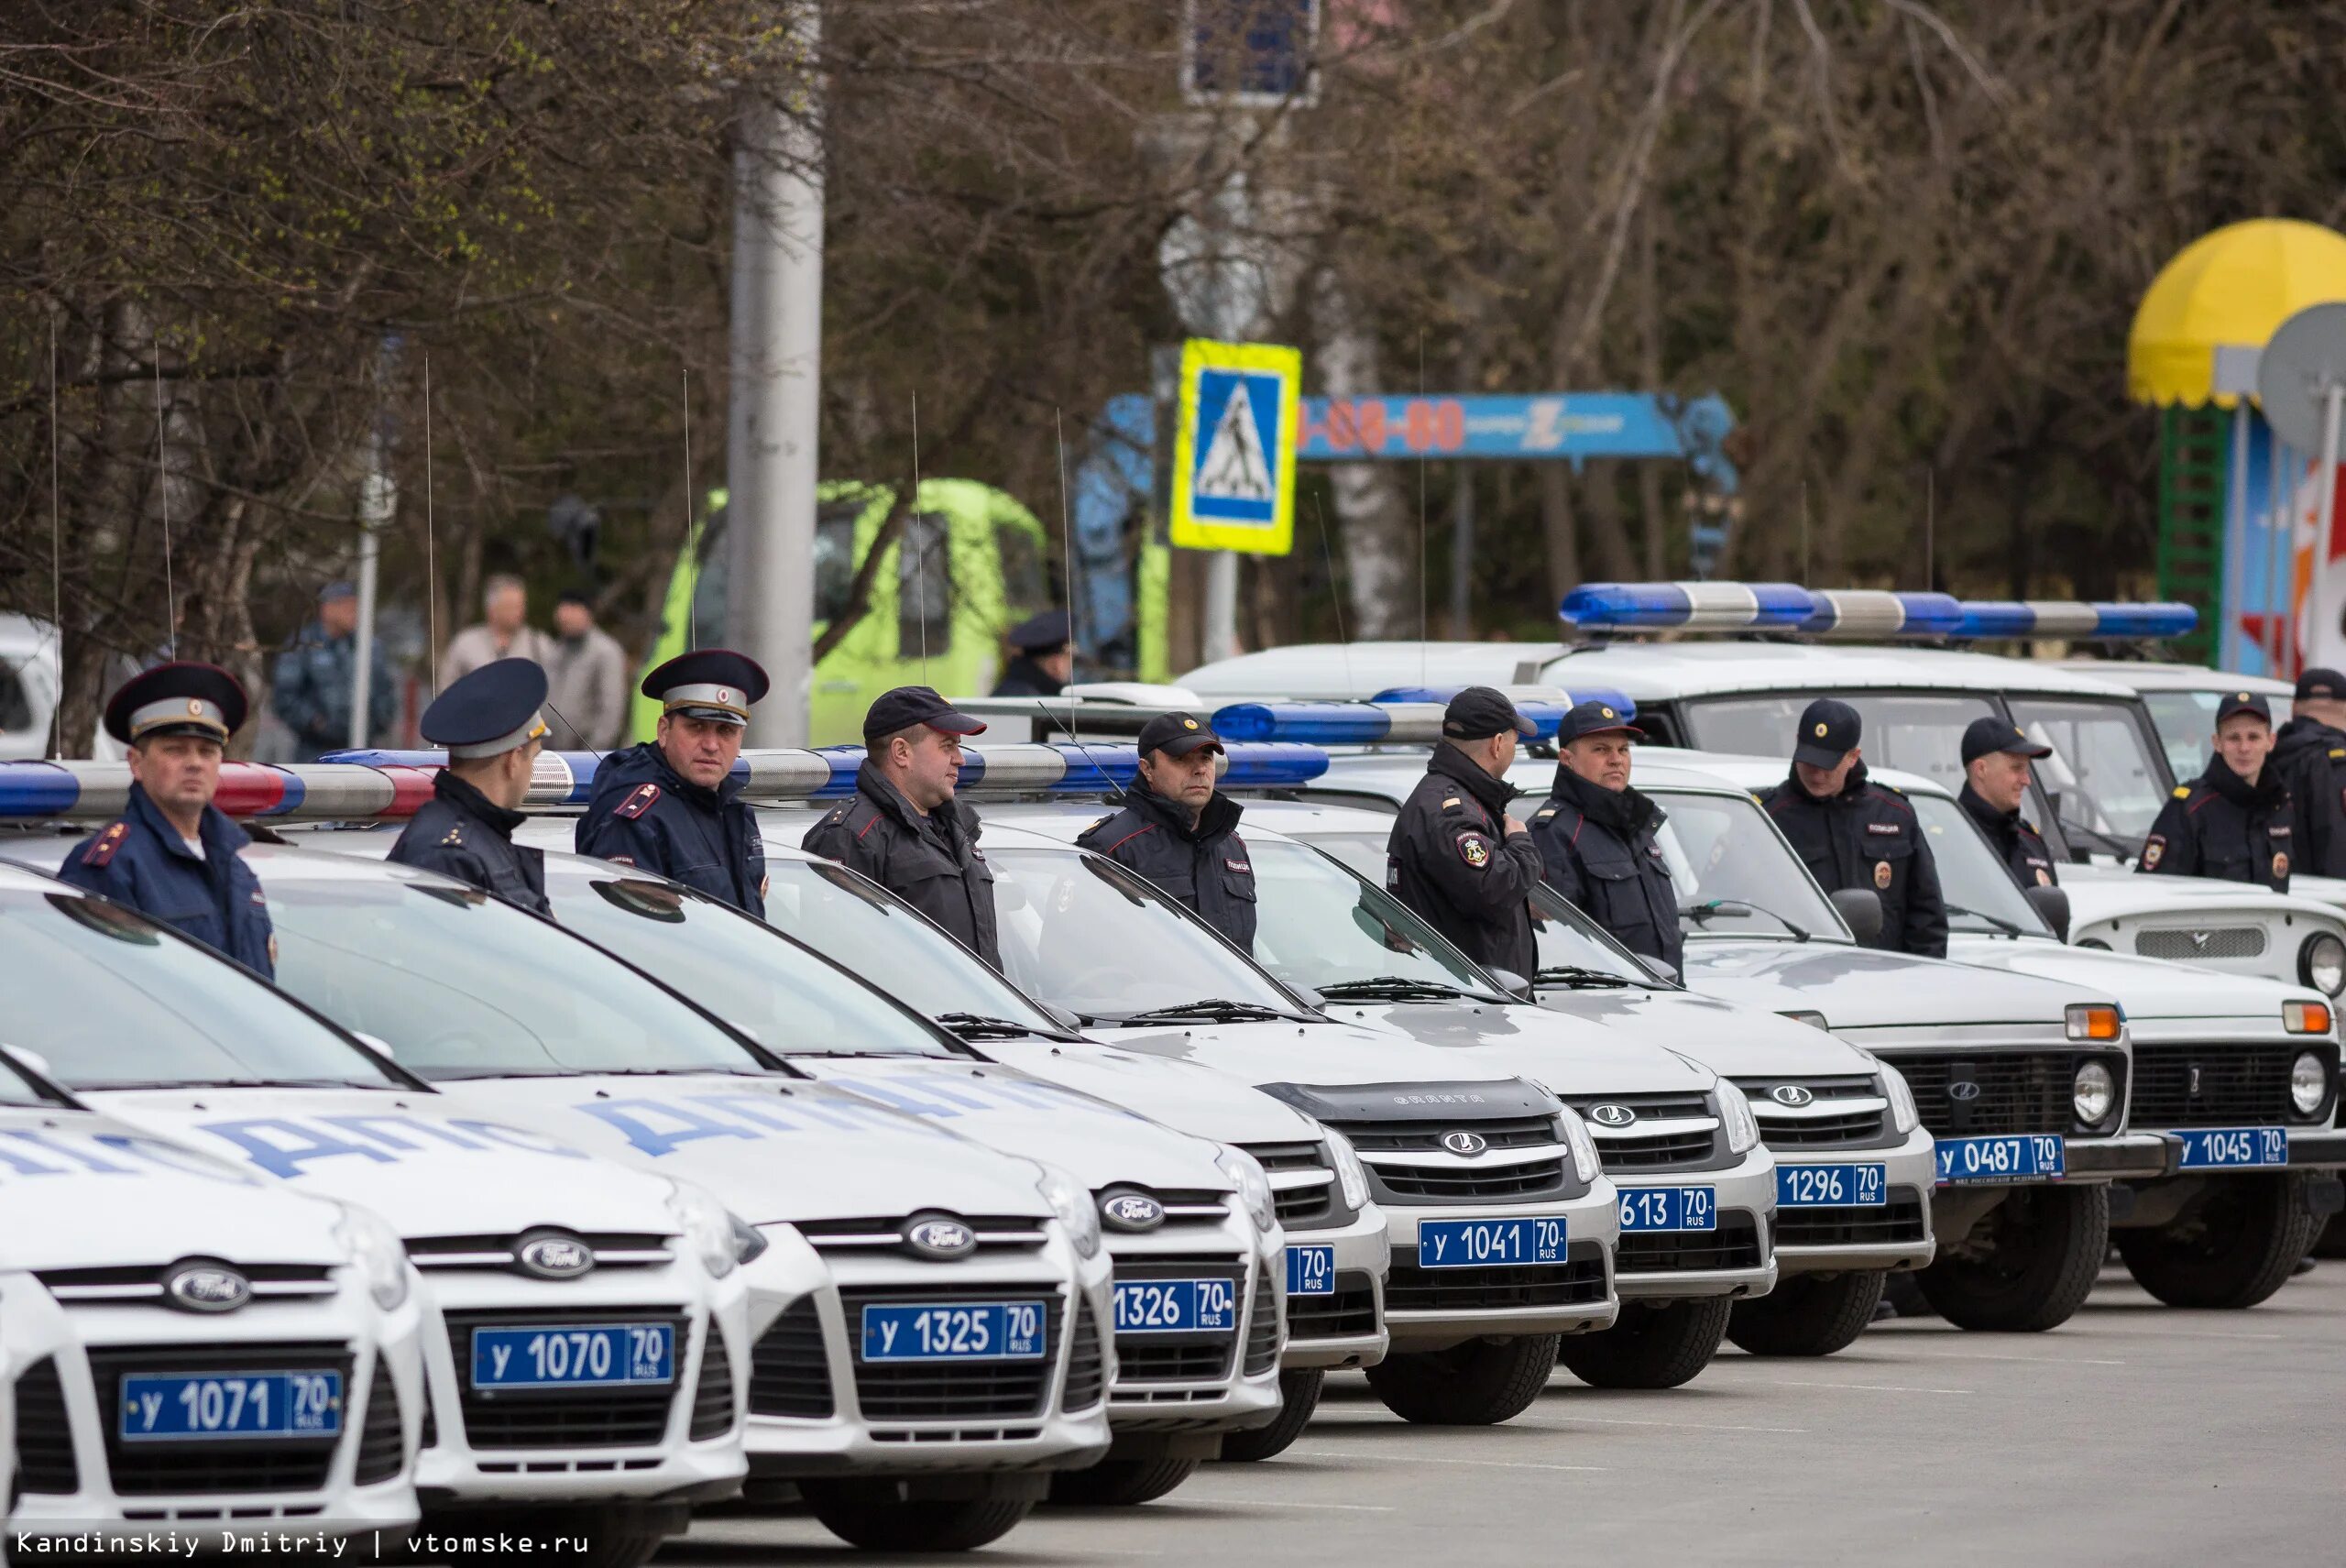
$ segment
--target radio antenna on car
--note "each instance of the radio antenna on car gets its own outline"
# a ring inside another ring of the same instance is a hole
[[[689,388],[689,368],[688,365],[682,369],[683,400],[682,406],[684,471],[684,506],[686,519],[685,551],[688,557],[696,555],[698,543],[695,522],[697,510],[694,499],[694,474],[690,448],[692,418]],[[696,611],[701,573],[706,564],[695,560],[691,591],[687,593],[688,652],[697,651]]]
[[[159,326],[152,335],[151,347],[158,423],[158,496],[159,499],[166,580],[167,645],[170,659],[177,660],[177,602],[172,570],[167,438],[164,399],[160,367],[161,349]]]
[[[911,393],[911,444],[913,488],[907,506],[903,541],[899,545],[901,564],[903,551],[912,550],[915,567],[915,591],[917,596],[923,685],[934,686],[929,673],[927,623],[930,608],[926,587],[926,546],[922,526],[921,496],[922,486],[918,445],[917,389]],[[901,565],[899,570],[899,592],[901,597]]]
[[[436,613],[440,584],[436,573],[436,532],[434,521],[433,488],[433,422],[428,351],[422,356],[425,487],[427,578],[425,598],[427,611],[427,646],[432,690],[436,695],[439,689],[437,680],[438,648]]]

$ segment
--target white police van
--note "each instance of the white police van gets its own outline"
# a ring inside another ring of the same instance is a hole
[[[413,1464],[425,1407],[419,1345],[425,1319],[397,1236],[382,1220],[355,1206],[301,1196],[232,1164],[91,1111],[14,1065],[0,1048],[0,1502],[7,1533],[55,1552],[78,1542],[97,1552],[138,1550],[115,1533],[162,1530],[219,1547],[221,1531],[286,1530],[304,1537],[404,1530],[418,1518]]]

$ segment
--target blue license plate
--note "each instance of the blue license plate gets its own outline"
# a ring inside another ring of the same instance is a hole
[[[672,1324],[551,1325],[473,1330],[470,1383],[477,1389],[511,1389],[663,1386],[674,1382],[674,1330]]]
[[[2065,1145],[2061,1136],[2050,1135],[2017,1135],[1936,1139],[1937,1183],[1944,1185],[1974,1182],[1996,1183],[2057,1179],[2065,1173]]]
[[[2181,1164],[2183,1169],[2195,1169],[2284,1166],[2288,1162],[2288,1141],[2286,1129],[2260,1127],[2233,1129],[2197,1129],[2179,1133],[2184,1142]]]
[[[286,1437],[333,1437],[341,1431],[345,1381],[339,1372],[320,1370],[236,1374],[183,1374],[126,1375],[120,1387],[119,1433],[125,1442],[179,1442]]]
[[[1235,1331],[1238,1318],[1238,1287],[1233,1279],[1205,1278],[1119,1281],[1114,1292],[1115,1333],[1131,1334]]]
[[[1527,1265],[1536,1266],[1564,1265],[1567,1261],[1567,1219],[1562,1216],[1477,1221],[1420,1221],[1418,1228],[1418,1265],[1422,1268]]]
[[[1040,1360],[1047,1351],[1047,1313],[1041,1300],[933,1305],[866,1305],[861,1310],[861,1357],[866,1364],[945,1360],[964,1361]]]
[[[1620,1229],[1625,1233],[1651,1232],[1711,1231],[1716,1229],[1716,1190],[1710,1187],[1622,1188],[1619,1197]]]
[[[1333,1273],[1334,1257],[1332,1246],[1316,1245],[1312,1246],[1290,1246],[1286,1249],[1288,1294],[1291,1296],[1326,1296],[1334,1294]]]
[[[1886,1166],[1880,1164],[1779,1165],[1777,1168],[1777,1201],[1780,1208],[1859,1206],[1880,1206],[1886,1204]]]

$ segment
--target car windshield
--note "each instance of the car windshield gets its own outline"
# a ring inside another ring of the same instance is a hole
[[[565,927],[613,950],[773,1051],[784,1055],[950,1056],[956,1054],[931,1028],[878,991],[785,936],[701,894],[612,868],[591,872],[553,871],[546,884],[556,917]]]
[[[867,880],[836,862],[770,857],[765,919],[855,974],[883,979],[887,991],[929,1018],[979,1019],[1016,1026],[1035,1035],[1064,1034],[1064,1027],[948,934]]]
[[[1072,850],[993,849],[987,855],[995,872],[999,939],[1005,969],[1012,981],[1029,993],[1092,1019],[1114,1021],[1211,1001],[1283,1014],[1299,1013],[1298,1000],[1143,878],[1102,857]]]
[[[2178,780],[2191,780],[2202,772],[2209,757],[2220,693],[2194,691],[2158,691],[2141,694],[2167,761],[2170,773]],[[2285,700],[2271,699],[2275,725],[2285,722]]]
[[[1396,980],[1432,989],[1464,992],[1496,1000],[1496,985],[1419,916],[1351,869],[1306,845],[1255,839],[1249,844],[1258,891],[1255,958],[1286,983],[1320,991],[1381,980]]]
[[[1932,851],[1952,930],[2050,938],[2053,934],[2016,884],[1983,833],[1958,804],[1941,795],[1917,793],[1907,796],[1915,807]]]
[[[1923,773],[1955,793],[1965,778],[1960,754],[1961,733],[1973,720],[1996,713],[1995,704],[1986,696],[1963,693],[1907,693],[1855,691],[1832,693],[1857,709],[1863,722],[1861,748],[1867,766]],[[1761,696],[1710,698],[1686,705],[1692,743],[1700,749],[1756,756],[1789,758],[1791,740],[1802,712],[1821,692],[1807,691]]]
[[[2170,783],[2155,754],[2154,740],[2131,704],[2114,700],[2015,696],[2010,699],[2012,718],[2029,736],[2052,748],[2053,754],[2034,763],[2037,784],[2055,806],[2061,824],[2086,828],[2095,834],[2136,844],[2147,834],[2165,799]],[[2206,762],[2204,755],[2186,776],[2196,776]]]
[[[400,1064],[426,1078],[441,1080],[618,1072],[760,1071],[761,1066],[738,1040],[656,985],[556,927],[476,891],[387,877],[271,880],[269,895],[280,947],[277,981],[284,989],[344,1026],[384,1041]]]
[[[1683,927],[1691,938],[1718,936],[1847,938],[1842,920],[1755,799],[1748,795],[1663,791],[1651,793],[1668,817],[1657,837],[1680,899]],[[1518,802],[1528,810],[1540,801]]]
[[[74,1090],[99,1091],[134,1086],[301,1085],[387,1089],[405,1087],[357,1047],[243,970],[125,907],[74,894],[25,891],[0,893],[0,1042],[35,1054],[56,1080]]]

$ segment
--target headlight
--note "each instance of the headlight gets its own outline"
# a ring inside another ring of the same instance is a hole
[[[1756,1146],[1760,1141],[1760,1132],[1748,1099],[1738,1086],[1722,1078],[1717,1084],[1716,1091],[1731,1154],[1742,1154]]]
[[[1268,1231],[1277,1226],[1275,1201],[1266,1176],[1258,1162],[1244,1151],[1231,1146],[1223,1146],[1216,1164],[1232,1181],[1248,1216],[1260,1230]]]
[[[2332,933],[2319,932],[2307,938],[2299,949],[2300,981],[2334,998],[2346,990],[2346,944]]]
[[[2290,1093],[2293,1106],[2301,1116],[2310,1116],[2319,1109],[2328,1094],[2328,1074],[2326,1063],[2312,1052],[2298,1055],[2293,1064],[2290,1080]]]
[[[408,1264],[403,1241],[388,1223],[368,1211],[345,1206],[334,1235],[348,1249],[352,1263],[378,1308],[387,1311],[397,1310],[409,1295]]]
[[[2089,1127],[2100,1124],[2112,1113],[2116,1103],[2116,1087],[2112,1074],[2102,1062],[2089,1060],[2080,1065],[2076,1073],[2073,1087],[2073,1107],[2077,1122]]]
[[[1567,1106],[1559,1115],[1564,1135],[1571,1151],[1578,1179],[1584,1183],[1594,1182],[1602,1172],[1601,1158],[1584,1121],[1576,1112]]]
[[[2318,1003],[2286,1002],[2283,1008],[2286,1033],[2329,1035],[2333,1022],[2330,1009],[2325,1004]]]
[[[1102,1246],[1102,1235],[1097,1213],[1091,1194],[1069,1176],[1053,1167],[1044,1165],[1036,1186],[1067,1230],[1079,1255],[1086,1260],[1098,1256]]]
[[[1920,1121],[1918,1109],[1910,1087],[1898,1070],[1885,1062],[1880,1065],[1880,1080],[1891,1105],[1895,1131],[1902,1135],[1913,1132]]]
[[[747,1229],[716,1197],[697,1187],[676,1181],[667,1201],[668,1212],[675,1219],[688,1249],[713,1278],[727,1277],[743,1259],[740,1231]]]
[[[1357,1212],[1365,1208],[1370,1201],[1370,1189],[1365,1168],[1347,1137],[1333,1129],[1323,1129],[1344,1207],[1349,1211]]]
[[[2072,1004],[2065,1010],[2066,1036],[2072,1042],[2116,1042],[2121,1037],[2122,1015],[2116,1005],[2105,1004]]]

